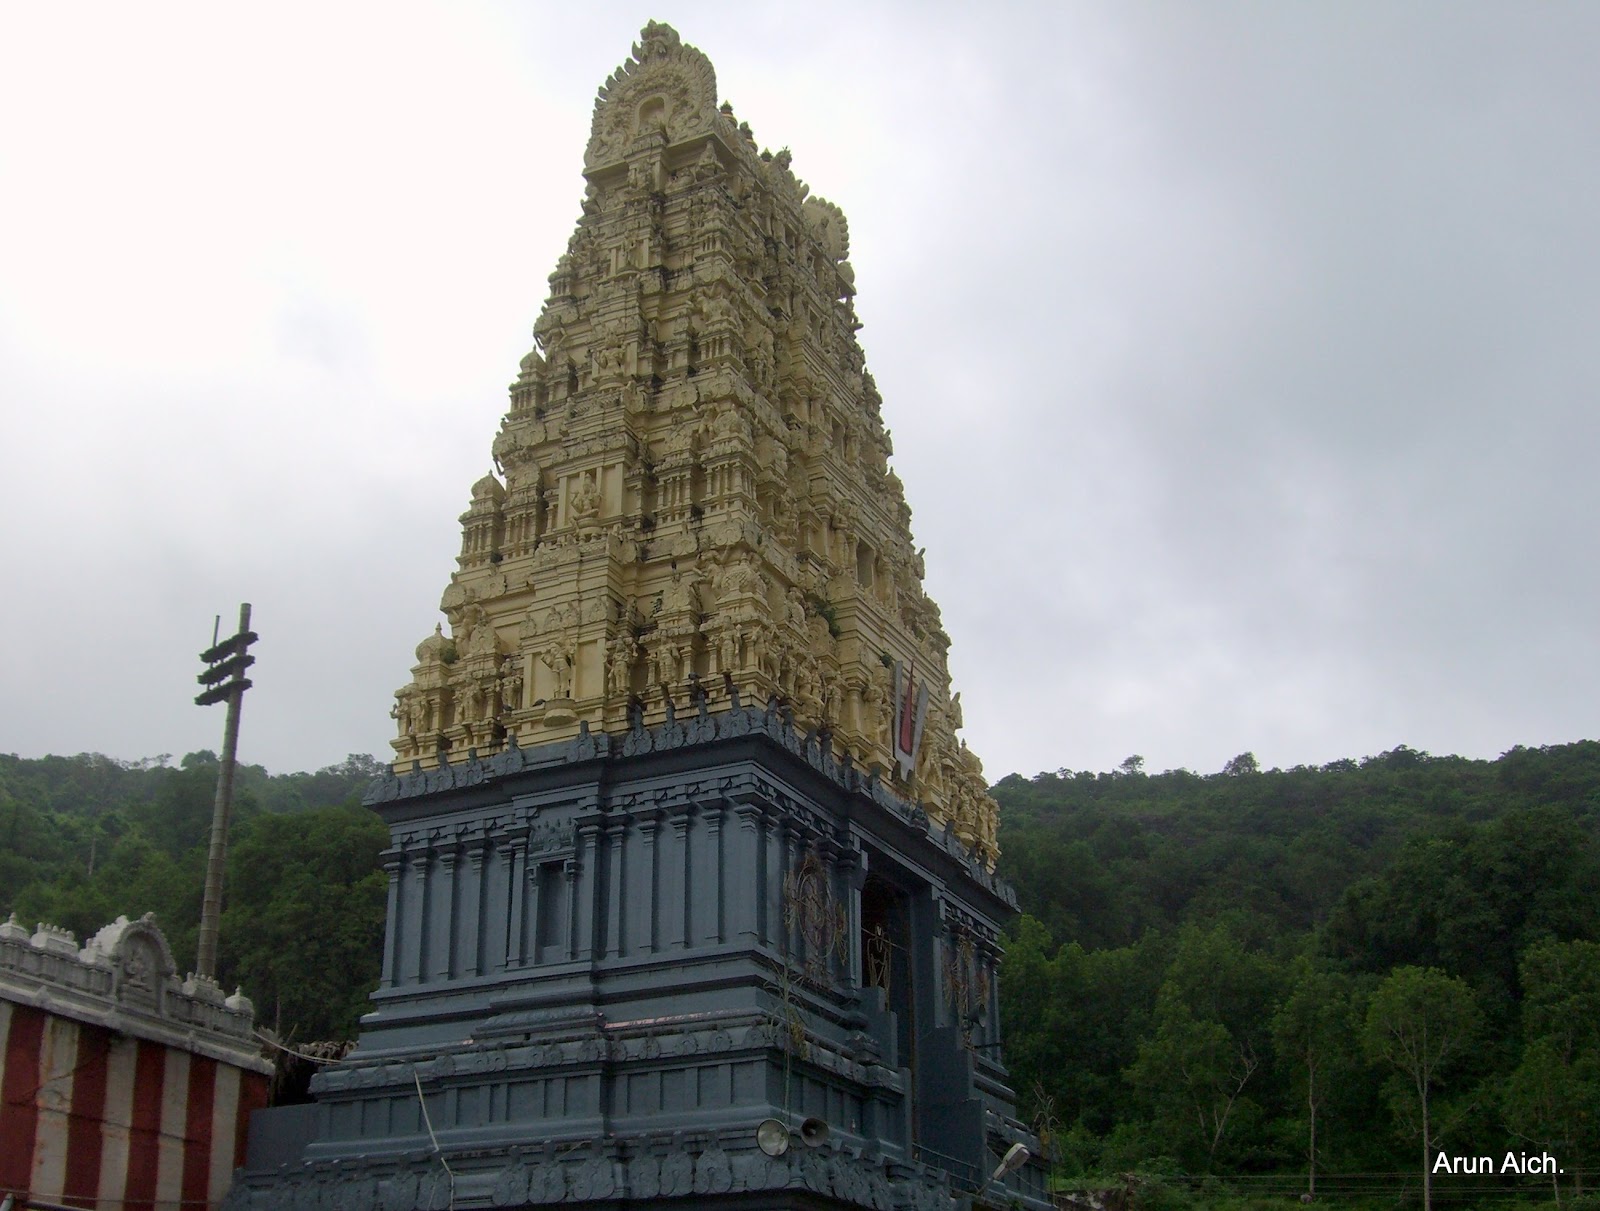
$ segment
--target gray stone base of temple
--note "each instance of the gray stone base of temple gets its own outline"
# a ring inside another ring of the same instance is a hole
[[[1018,1122],[999,1052],[996,969],[1000,923],[1016,909],[1010,890],[914,804],[830,751],[826,737],[796,734],[780,710],[738,707],[615,736],[593,735],[379,780],[366,800],[391,826],[389,913],[383,977],[355,1051],[314,1080],[315,1103],[257,1112],[247,1158],[227,1208],[520,1208],[557,1203],[614,1207],[666,1200],[685,1208],[867,1207],[947,1210],[970,1203],[1047,1207],[1037,1143]],[[987,1180],[1004,1154],[1020,1142],[1036,1159],[997,1180]]]

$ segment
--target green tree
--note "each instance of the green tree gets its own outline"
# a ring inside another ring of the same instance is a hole
[[[1437,1127],[1432,1111],[1433,1094],[1453,1065],[1459,1062],[1478,1036],[1482,1018],[1474,994],[1467,984],[1433,968],[1402,967],[1392,971],[1373,994],[1365,1021],[1364,1042],[1370,1056],[1393,1067],[1401,1080],[1396,1089],[1401,1117],[1415,1122],[1422,1145],[1423,1211],[1431,1211],[1431,1175]]]
[[[1502,1091],[1501,1104],[1507,1127],[1516,1135],[1538,1147],[1553,1151],[1564,1160],[1559,1169],[1574,1173],[1574,1194],[1583,1197],[1583,1171],[1596,1146],[1596,1130],[1600,1125],[1600,1058],[1593,1055],[1572,1056],[1564,1054],[1557,1039],[1547,1037],[1531,1039],[1525,1046],[1521,1063],[1509,1076]],[[1551,1174],[1556,1203],[1562,1201],[1558,1173]]]
[[[1223,774],[1229,776],[1237,776],[1255,774],[1260,772],[1260,767],[1258,761],[1253,752],[1247,751],[1229,760],[1223,768]]]
[[[1600,943],[1583,940],[1559,941],[1548,937],[1523,951],[1520,970],[1524,992],[1523,1013],[1525,1030],[1529,1037],[1554,1037],[1565,1054],[1584,1054],[1600,1052]]]
[[[1221,1022],[1197,1018],[1178,998],[1164,995],[1157,1008],[1156,1033],[1142,1044],[1128,1078],[1147,1095],[1160,1127],[1192,1162],[1199,1154],[1208,1173],[1214,1167],[1219,1149],[1243,1102],[1244,1091],[1255,1075],[1261,1061],[1248,1042],[1235,1037]]]
[[[1521,977],[1525,995],[1522,1010],[1524,1045],[1521,1061],[1506,1082],[1501,1103],[1507,1126],[1520,1137],[1568,1159],[1562,1168],[1574,1172],[1575,1194],[1583,1195],[1582,1171],[1600,1150],[1600,945],[1584,941],[1560,942],[1548,939],[1529,947],[1522,958]],[[1559,1180],[1552,1174],[1556,1197],[1560,1201]]]
[[[1355,1049],[1355,1031],[1352,1016],[1352,984],[1348,976],[1316,968],[1304,962],[1290,994],[1272,1018],[1271,1026],[1275,1050],[1281,1058],[1294,1064],[1295,1084],[1303,1095],[1306,1112],[1307,1192],[1314,1197],[1320,1145],[1318,1139],[1319,1114],[1328,1099],[1331,1082],[1349,1068],[1348,1058]]]
[[[1006,1057],[1014,1072],[1033,1075],[1033,1080],[1020,1082],[1024,1113],[1031,1116],[1042,1111],[1053,1082],[1052,1077],[1064,1069],[1066,1037],[1056,1020],[1064,1006],[1058,985],[1060,976],[1055,958],[1056,944],[1043,924],[1025,913],[1017,922],[1007,943],[1000,971],[1002,1037],[1006,1040]]]
[[[232,889],[222,917],[223,979],[242,984],[256,1002],[258,1014],[281,1032],[302,1039],[350,1038],[379,978],[385,919],[387,882],[377,858],[389,839],[386,827],[370,811],[338,806],[285,815],[260,815],[243,830],[230,856],[228,886]]]
[[[1225,1148],[1257,1114],[1258,1105],[1245,1094],[1257,1076],[1265,1054],[1266,1027],[1279,975],[1269,959],[1246,948],[1228,923],[1204,930],[1191,926],[1181,931],[1157,1001],[1153,1032],[1143,1040],[1127,1079],[1142,1093],[1159,1129],[1191,1164],[1212,1172]]]

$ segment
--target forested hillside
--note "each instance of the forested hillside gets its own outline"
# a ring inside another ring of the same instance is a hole
[[[1065,1172],[1307,1173],[1313,1144],[1320,1173],[1420,1173],[1423,1123],[1438,1148],[1471,1155],[1548,1150],[1559,1159],[1569,1189],[1600,1154],[1600,744],[1588,742],[1539,750],[1515,749],[1494,762],[1432,757],[1403,747],[1363,762],[1262,772],[1247,753],[1210,778],[1181,771],[1146,776],[1137,757],[1116,773],[1010,776],[993,789],[1002,806],[1003,867],[1024,905],[1002,971],[1006,1056],[1028,1114],[1054,1128]]]
[[[1600,742],[1536,750],[1516,749],[1494,762],[1432,757],[1403,747],[1363,761],[1265,772],[1245,753],[1218,775],[1145,774],[1135,757],[1116,772],[1008,777],[993,789],[1002,806],[1002,872],[1015,883],[1025,914],[1014,926],[1001,976],[1006,1055],[1026,1115],[1051,1136],[1061,1176],[1138,1172],[1308,1180],[1313,1164],[1319,1189],[1350,1189],[1351,1173],[1420,1178],[1423,1121],[1436,1147],[1471,1155],[1551,1151],[1569,1193],[1600,1158]],[[351,1036],[378,974],[386,885],[376,862],[387,833],[357,799],[378,763],[358,756],[313,774],[270,776],[256,766],[241,769],[221,935],[222,979],[254,997],[261,1020],[300,1040]],[[121,913],[155,912],[182,965],[192,962],[217,761],[205,753],[129,764],[97,756],[27,760],[0,755],[0,913],[65,925],[83,936]],[[1441,1175],[1441,1192],[1466,1188]]]
[[[255,1002],[259,1021],[299,1040],[350,1037],[378,979],[387,884],[376,860],[387,842],[387,829],[358,800],[380,765],[369,757],[353,756],[340,765],[310,773],[270,776],[261,767],[239,766],[236,775],[232,834],[220,930],[219,979],[228,990],[239,984]],[[130,764],[98,755],[26,759],[0,754],[0,918],[14,911],[27,927],[41,920],[70,928],[82,939],[117,916],[154,912],[183,972],[193,967],[218,764],[214,753],[201,751],[172,766],[167,756]]]

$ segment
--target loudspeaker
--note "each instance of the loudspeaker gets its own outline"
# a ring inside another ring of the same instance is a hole
[[[768,1119],[761,1122],[756,1129],[756,1139],[759,1147],[763,1153],[770,1157],[776,1158],[786,1153],[790,1145],[790,1131],[778,1119]]]
[[[811,1117],[804,1120],[799,1129],[800,1138],[806,1146],[814,1148],[823,1145],[831,1135],[831,1128],[826,1121],[815,1117]]]

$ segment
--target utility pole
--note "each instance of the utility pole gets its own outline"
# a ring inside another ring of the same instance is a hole
[[[196,679],[208,688],[195,698],[197,706],[226,701],[228,705],[210,838],[195,975],[215,981],[217,941],[239,723],[242,693],[253,684],[242,674],[256,660],[246,650],[259,637],[249,629],[251,609],[249,602],[240,606],[239,633],[219,642],[214,628],[214,645],[200,655],[209,667]]]

